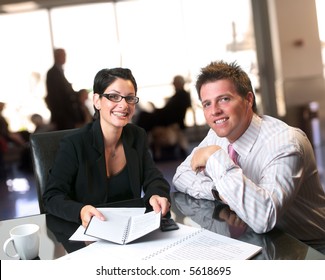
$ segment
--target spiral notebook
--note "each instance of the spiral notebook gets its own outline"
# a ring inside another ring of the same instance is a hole
[[[105,217],[105,221],[103,221],[94,216],[92,218],[85,230],[84,234],[101,239],[113,242],[119,244],[126,244],[131,242],[159,228],[161,219],[161,212],[157,213],[153,211],[144,214],[133,216],[129,216],[121,215],[113,211],[102,213]]]
[[[200,228],[189,234],[145,256],[142,260],[147,260],[151,259],[156,260],[241,260],[250,259],[261,251],[262,247],[258,246],[235,239],[212,232],[203,228]]]

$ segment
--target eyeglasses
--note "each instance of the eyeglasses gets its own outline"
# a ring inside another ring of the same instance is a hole
[[[123,98],[124,98],[127,103],[130,104],[135,104],[139,102],[139,98],[135,96],[124,96],[114,93],[102,93],[104,94],[100,94],[109,100],[116,103],[120,102]]]

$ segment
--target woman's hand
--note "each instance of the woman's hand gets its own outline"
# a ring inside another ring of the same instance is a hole
[[[153,195],[149,200],[149,204],[151,205],[153,209],[156,213],[160,211],[162,212],[162,216],[165,216],[168,212],[170,208],[171,205],[167,198],[159,196],[160,195]]]
[[[105,218],[101,212],[99,211],[94,207],[90,205],[87,205],[83,207],[80,212],[80,216],[82,223],[82,224],[85,228],[87,227],[90,220],[92,216],[96,216],[99,219],[104,221],[105,219]]]

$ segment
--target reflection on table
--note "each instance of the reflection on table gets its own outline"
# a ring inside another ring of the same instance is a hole
[[[172,197],[172,213],[173,217],[177,222],[193,226],[202,227],[217,233],[263,247],[263,251],[252,259],[268,259],[272,260],[291,259],[295,260],[312,259],[325,259],[325,255],[285,233],[275,228],[272,231],[265,234],[258,234],[254,232],[237,217],[236,213],[230,210],[228,206],[220,202],[193,198],[188,195],[181,193],[174,193]]]
[[[182,193],[172,193],[172,205],[170,215],[176,222],[195,227],[202,227],[211,231],[246,242],[260,246],[263,248],[262,252],[255,256],[254,259],[269,259],[273,260],[290,259],[325,259],[324,255],[280,230],[275,229],[268,233],[264,234],[256,234],[240,220],[234,212],[230,210],[228,206],[218,202],[206,200],[198,200]],[[44,260],[48,260],[55,259],[87,246],[87,242],[73,241],[69,241],[69,237],[74,233],[79,226],[79,224],[68,222],[48,214],[44,214],[10,220],[0,221],[0,240],[2,245],[9,236],[9,230],[14,226],[25,223],[35,223],[39,225],[41,234],[39,259]],[[143,200],[132,200],[119,203],[120,204],[103,205],[103,207],[144,207]],[[0,259],[9,259],[1,249]]]

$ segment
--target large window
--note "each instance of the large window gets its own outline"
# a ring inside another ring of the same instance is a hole
[[[0,16],[0,26],[5,27],[0,29],[1,44],[0,49],[0,70],[1,82],[0,101],[6,103],[4,114],[7,118],[12,130],[17,130],[28,127],[30,123],[29,117],[32,113],[37,112],[44,116],[44,118],[49,118],[49,113],[44,102],[45,88],[43,80],[44,73],[52,62],[52,55],[48,16],[47,11],[39,11],[34,12]]]
[[[91,5],[74,6],[54,9],[50,11],[50,17],[52,25],[53,42],[54,48],[62,47],[66,50],[67,56],[67,61],[65,67],[65,73],[69,81],[71,81],[75,90],[83,88],[91,89],[94,76],[100,69],[110,67],[120,66],[121,62],[121,55],[117,33],[117,29],[114,8],[113,4],[97,4]]]
[[[195,79],[201,67],[215,59],[236,60],[251,74],[255,86],[258,86],[254,37],[250,4],[250,0],[230,0],[226,1],[206,0],[132,0],[118,2],[65,7],[26,13],[0,16],[0,25],[9,27],[0,30],[2,40],[0,73],[3,81],[0,96],[7,104],[5,116],[10,116],[10,125],[13,130],[24,128],[33,129],[28,117],[35,112],[41,113],[47,121],[50,116],[43,99],[46,95],[45,82],[46,71],[53,65],[52,48],[61,47],[67,51],[67,61],[65,67],[66,76],[76,90],[83,88],[91,89],[94,76],[102,68],[119,66],[131,68],[139,85],[140,106],[145,110],[149,101],[160,107],[164,105],[165,99],[173,93],[171,82],[175,75],[183,75],[187,81],[187,87],[191,92],[195,114],[188,113],[187,125],[204,124],[204,119],[194,86]]]

